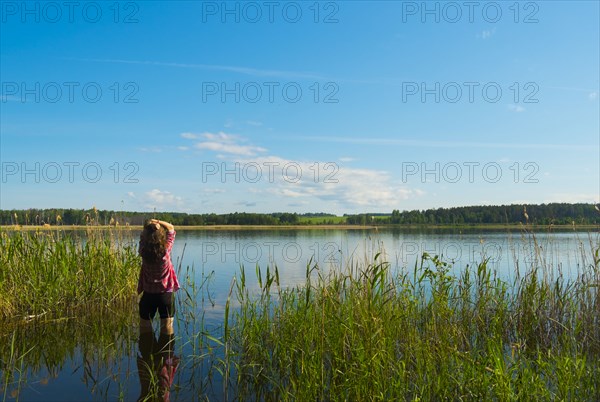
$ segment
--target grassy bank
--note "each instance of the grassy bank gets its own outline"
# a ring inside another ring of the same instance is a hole
[[[0,231],[0,319],[28,319],[45,315],[56,317],[72,316],[77,311],[90,306],[111,308],[118,304],[131,300],[135,295],[135,286],[139,272],[140,262],[133,236],[130,232],[118,231],[101,231],[88,229],[83,238],[76,232],[54,231]]]
[[[233,288],[231,303],[237,299],[241,307],[229,315],[226,308],[225,343],[228,364],[235,368],[232,380],[240,397],[261,400],[566,400],[600,400],[600,346],[599,251],[595,249],[593,263],[582,267],[577,278],[570,281],[548,267],[533,266],[510,283],[498,278],[485,263],[465,268],[459,278],[449,275],[450,266],[437,258],[426,255],[410,272],[392,273],[387,263],[378,258],[367,266],[354,266],[324,275],[315,267],[307,268],[305,285],[292,289],[281,289],[278,270],[259,273],[259,295],[248,291],[243,269]]]

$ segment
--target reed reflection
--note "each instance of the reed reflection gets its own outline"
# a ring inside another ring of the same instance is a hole
[[[141,326],[139,340],[139,352],[137,360],[138,374],[141,387],[140,396],[137,401],[170,401],[170,389],[180,361],[179,357],[175,356],[175,339],[173,331],[160,331],[159,335],[157,339],[151,327],[149,329]]]

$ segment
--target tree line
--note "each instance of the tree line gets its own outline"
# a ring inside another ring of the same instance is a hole
[[[371,214],[361,214],[348,216],[346,220],[347,224],[363,224],[422,225],[466,225],[489,224],[508,224],[529,223],[543,225],[555,224],[560,225],[574,224],[583,225],[600,224],[600,209],[596,204],[576,203],[550,203],[548,204],[504,205],[496,206],[472,206],[405,211],[393,210],[391,215]]]
[[[176,212],[139,212],[90,209],[70,209],[50,208],[48,209],[4,210],[0,210],[0,225],[110,225],[115,226],[142,225],[146,219],[154,218],[170,222],[175,225],[184,226],[227,225],[291,225],[298,224],[302,215],[295,213],[275,213],[269,214],[236,212],[227,214],[217,214],[213,213],[201,214],[192,214]]]
[[[488,224],[508,224],[529,223],[542,225],[555,224],[563,225],[568,224],[586,225],[600,224],[600,209],[597,205],[581,203],[551,203],[541,204],[486,206],[474,206],[405,211],[393,210],[391,214],[371,214],[367,213],[350,215],[344,215],[344,219],[336,221],[340,224],[361,225],[463,225]],[[180,226],[229,225],[292,225],[303,224],[303,217],[334,217],[335,215],[323,213],[270,213],[272,214],[239,212],[224,214],[207,213],[203,214],[193,214],[177,212],[139,212],[90,209],[69,209],[52,208],[48,209],[0,210],[0,225],[141,225],[147,219],[154,218],[164,220]]]

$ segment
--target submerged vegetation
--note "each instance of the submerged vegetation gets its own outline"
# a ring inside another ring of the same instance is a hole
[[[67,317],[89,306],[112,308],[121,303],[131,301],[135,294],[135,286],[139,272],[140,262],[134,242],[122,231],[100,231],[90,228],[82,233],[59,231],[0,231],[0,318],[4,320],[10,318],[29,319],[42,315]]]
[[[425,255],[412,271],[393,273],[388,264],[378,256],[367,266],[353,265],[343,272],[336,270],[324,275],[315,266],[307,268],[305,285],[292,289],[280,288],[278,270],[267,270],[265,279],[257,269],[261,293],[253,296],[245,285],[245,271],[241,271],[234,290],[241,307],[226,318],[225,331],[227,358],[236,369],[236,386],[240,397],[262,400],[600,400],[600,300],[597,293],[600,281],[599,251],[596,247],[593,262],[583,268],[573,281],[535,266],[509,284],[495,275],[484,262],[467,268],[457,277],[449,275],[450,265],[436,257]]]

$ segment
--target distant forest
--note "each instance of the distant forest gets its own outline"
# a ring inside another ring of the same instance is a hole
[[[363,214],[348,216],[346,220],[346,224],[365,224],[371,222],[399,225],[467,225],[490,224],[508,224],[529,223],[543,225],[555,224],[559,225],[576,224],[581,225],[600,224],[600,210],[597,205],[581,203],[572,204],[566,203],[551,203],[549,204],[539,204],[488,206],[475,206],[405,211],[394,210],[391,215],[379,216],[375,214]]]
[[[588,225],[600,224],[600,210],[597,205],[581,203],[572,204],[566,203],[549,203],[551,204],[529,205],[475,206],[405,211],[393,210],[391,214],[371,214],[367,213],[337,217],[333,214],[321,213],[298,214],[294,213],[280,213],[262,214],[258,213],[200,214],[193,214],[174,212],[134,212],[88,209],[48,209],[0,210],[0,225],[125,225],[141,225],[146,219],[155,218],[171,222],[175,225],[191,226],[218,225],[288,225],[311,224],[386,225],[465,225],[530,223],[542,225],[555,224],[563,225],[567,224]]]

